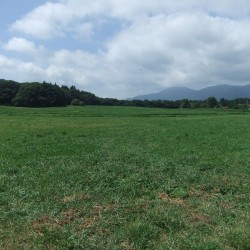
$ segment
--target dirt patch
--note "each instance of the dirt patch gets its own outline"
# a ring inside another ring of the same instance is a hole
[[[37,231],[41,231],[45,228],[49,230],[53,230],[58,229],[73,222],[77,216],[78,214],[77,210],[73,209],[69,209],[69,210],[62,212],[59,217],[52,217],[45,215],[43,215],[32,223],[32,227]]]
[[[228,202],[221,202],[220,205],[226,210],[232,209],[234,207]]]
[[[161,235],[161,239],[165,242],[167,242],[169,239],[168,235],[166,233],[162,233]]]
[[[220,193],[220,189],[216,188],[215,188],[209,193],[202,190],[198,190],[193,188],[192,187],[188,193],[189,196],[192,197],[196,197],[201,199],[216,198]]]
[[[84,220],[80,227],[80,229],[87,229],[91,227],[99,221],[99,217],[98,216],[95,216],[88,218]]]
[[[193,223],[199,222],[206,223],[206,224],[210,223],[210,218],[207,216],[203,214],[196,211],[195,212],[195,208],[185,200],[181,198],[173,198],[169,197],[169,195],[165,193],[159,193],[158,195],[160,199],[166,202],[173,203],[185,207],[185,213],[187,218]],[[192,194],[195,194],[195,197],[199,197],[204,193],[197,192],[193,190],[192,189]]]
[[[93,211],[91,216],[83,220],[83,221],[80,226],[80,228],[81,230],[90,228],[94,225],[99,221],[100,221],[101,215],[101,214],[104,210],[106,207],[104,206],[96,205],[93,207]]]
[[[102,214],[102,213],[106,211],[115,209],[120,208],[120,206],[116,204],[110,204],[112,205],[107,205],[103,206],[99,205],[95,205],[93,208],[92,215],[89,217],[83,220],[83,222],[81,224],[80,229],[86,229],[90,228],[96,224],[101,220]]]
[[[194,222],[199,222],[206,223],[206,224],[210,223],[210,220],[208,216],[204,215],[201,213],[196,212],[192,212],[190,215],[191,222],[196,223]]]
[[[69,196],[65,196],[63,199],[63,202],[66,203],[74,201],[78,201],[87,200],[91,197],[87,194],[85,193],[81,193],[79,194],[74,194]]]
[[[72,220],[77,217],[78,213],[79,212],[75,209],[70,209],[62,213],[63,217],[64,218],[70,220]]]
[[[60,228],[60,224],[54,219],[51,217],[44,215],[41,216],[41,217],[36,220],[32,223],[33,228],[37,231],[41,231],[44,228],[51,230],[57,229]]]
[[[173,203],[179,205],[183,206],[187,205],[187,202],[182,198],[173,198],[168,195],[169,194],[163,193],[158,193],[159,198],[164,201],[167,202]]]
[[[134,249],[131,245],[129,241],[128,240],[126,241],[121,243],[121,246],[126,250],[133,250]]]

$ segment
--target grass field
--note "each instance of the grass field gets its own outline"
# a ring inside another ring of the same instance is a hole
[[[86,107],[35,109],[0,107],[0,249],[198,249],[250,249],[250,112],[211,110],[176,110],[124,107]]]

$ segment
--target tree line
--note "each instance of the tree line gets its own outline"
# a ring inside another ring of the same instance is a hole
[[[205,100],[190,100],[186,99],[174,101],[166,100],[120,100],[113,98],[101,98],[89,92],[79,90],[73,84],[71,87],[44,82],[43,83],[33,82],[18,83],[16,81],[0,79],[0,105],[5,105],[21,107],[52,107],[72,105],[93,105],[116,106],[128,106],[149,107],[172,108],[170,109],[185,108],[215,108],[219,107],[224,108],[247,108],[246,104],[250,103],[250,99],[242,98],[238,98],[233,100],[229,100],[222,98],[218,101],[215,97],[210,97]]]
[[[66,86],[59,86],[55,84],[45,82],[41,83],[35,82],[31,82],[19,83],[15,81],[9,80],[0,79],[0,105],[6,105],[24,107],[49,107],[64,106],[72,104],[78,105],[93,104],[97,104],[99,98],[93,94],[88,92],[78,90],[75,86],[68,87]]]

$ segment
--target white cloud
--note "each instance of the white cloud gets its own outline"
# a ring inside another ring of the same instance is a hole
[[[220,66],[222,70],[230,71],[233,66],[234,58],[243,63],[243,59],[249,57],[249,50],[247,44],[249,44],[249,36],[247,31],[250,24],[250,21],[242,25],[242,22],[238,22],[223,18],[214,17],[201,13],[193,13],[187,14],[181,13],[167,16],[161,15],[143,19],[121,33],[108,44],[108,52],[107,57],[109,62],[127,73],[127,81],[132,81],[132,78],[137,79],[136,75],[140,74],[141,85],[148,80],[153,79],[158,79],[155,83],[151,80],[152,84],[161,85],[165,87],[175,84],[186,85],[198,85],[201,81],[208,82],[215,78],[219,81],[224,81],[223,76],[218,74],[217,70],[214,69],[215,62],[221,61],[226,54],[227,56]],[[221,60],[217,57],[221,54]],[[231,61],[228,60],[231,54]]]
[[[70,20],[70,11],[66,7],[66,6],[60,3],[52,3],[48,2],[45,4],[40,6],[29,13],[23,18],[15,22],[11,27],[11,31],[19,31],[24,33],[38,38],[45,39],[55,36],[63,36],[64,32],[62,30],[63,26]]]
[[[3,78],[7,79],[11,79],[22,82],[27,81],[37,81],[37,79],[43,79],[44,73],[43,69],[41,67],[30,61],[28,62],[23,62],[22,60],[14,59],[10,59],[2,55],[0,55],[0,75],[4,77]]]
[[[13,38],[5,45],[5,49],[17,51],[36,51],[36,59],[24,62],[20,59],[9,59],[0,56],[0,62],[2,73],[19,63],[18,69],[11,75],[17,75],[21,72],[23,78],[37,75],[37,80],[45,80],[67,84],[73,83],[98,95],[123,98],[159,90],[159,89],[175,85],[181,85],[200,88],[206,85],[224,83],[244,84],[249,82],[250,76],[249,70],[250,66],[250,30],[250,2],[245,0],[236,1],[232,0],[211,1],[185,0],[174,1],[170,0],[139,0],[135,1],[127,0],[62,0],[55,3],[49,2],[37,8],[12,24],[12,32],[21,32],[36,39],[49,39],[52,44],[55,37],[69,37],[74,43],[74,39],[96,39],[95,33],[99,31],[100,42],[100,47],[90,52],[83,46],[76,49],[57,49],[53,51],[46,50],[46,54],[37,51],[41,51],[34,43],[22,38]],[[122,28],[106,39],[101,40],[101,33],[110,33],[104,29],[103,20],[114,18],[124,24]]]
[[[21,38],[13,37],[8,43],[4,45],[4,48],[7,50],[20,52],[27,53],[27,52],[30,53],[34,52],[37,49],[34,43],[23,38]]]
[[[49,39],[55,37],[63,37],[72,31],[76,31],[76,27],[81,29],[77,32],[84,32],[88,35],[92,34],[93,24],[89,22],[85,22],[83,18],[89,17],[92,15],[104,14],[106,10],[106,6],[99,1],[85,0],[86,1],[78,0],[65,0],[55,3],[48,2],[45,4],[38,7],[29,13],[24,17],[16,21],[11,27],[11,31],[17,31],[22,32],[28,35],[42,39]]]
[[[94,35],[94,27],[93,23],[87,22],[82,24],[76,25],[72,30],[74,34],[75,32],[75,36],[73,36],[77,39],[81,39],[84,38],[91,39]]]
[[[152,16],[161,14],[166,15],[171,15],[174,13],[198,11],[209,13],[215,15],[234,18],[232,17],[247,17],[250,13],[250,2],[246,0],[222,0],[218,2],[217,0],[204,1],[196,0],[181,0],[177,1],[169,0],[159,0],[156,2],[153,0],[105,0],[62,0],[55,3],[49,2],[38,7],[14,23],[11,27],[11,31],[18,31],[42,39],[52,38],[58,36],[65,36],[76,27],[81,27],[82,31],[93,32],[93,23],[84,21],[87,18],[91,19],[95,18],[110,17],[115,17],[122,20],[139,21],[144,17]]]

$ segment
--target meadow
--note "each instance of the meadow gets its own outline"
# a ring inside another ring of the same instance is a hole
[[[86,106],[84,107],[49,108],[34,109],[30,108],[0,107],[0,249],[122,249],[126,250],[139,249],[250,249],[250,112],[232,110],[176,110],[130,107],[108,107]]]

